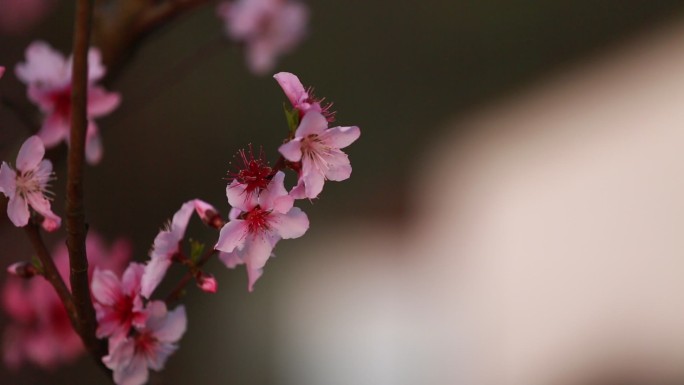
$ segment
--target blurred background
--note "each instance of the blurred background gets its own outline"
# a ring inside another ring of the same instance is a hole
[[[217,260],[208,265],[219,281],[219,292],[210,296],[190,287],[186,300],[190,328],[162,374],[152,376],[150,384],[285,384],[643,385],[684,384],[684,182],[684,5],[679,1],[614,0],[592,1],[468,1],[374,2],[350,0],[312,3],[309,36],[292,54],[281,57],[276,71],[290,71],[335,104],[338,125],[359,125],[363,136],[348,149],[354,171],[350,181],[327,184],[320,200],[300,203],[312,223],[306,236],[279,244],[254,292],[248,294],[245,269],[228,270]],[[143,261],[160,226],[187,200],[200,197],[228,215],[224,178],[236,151],[250,143],[263,147],[273,162],[287,127],[282,113],[283,93],[271,76],[256,77],[247,70],[241,49],[227,41],[213,5],[191,12],[148,37],[109,88],[123,94],[122,106],[100,122],[105,152],[100,166],[88,168],[86,183],[87,218],[90,226],[111,242],[123,236],[132,241],[135,259]],[[0,92],[28,112],[32,107],[13,71],[31,40],[42,39],[67,53],[72,31],[72,3],[60,1],[41,23],[27,31],[5,31],[0,38],[0,63],[8,67]],[[76,363],[47,372],[29,364],[16,371],[0,366],[1,384],[106,384],[106,380],[86,356]],[[0,159],[11,161],[29,132],[11,111],[0,107]],[[0,260],[5,266],[33,255],[22,233],[3,216],[0,220]],[[63,215],[65,146],[48,152],[57,166],[55,212]],[[213,245],[217,236],[193,220],[187,235]],[[64,229],[46,238],[55,246],[65,237]]]

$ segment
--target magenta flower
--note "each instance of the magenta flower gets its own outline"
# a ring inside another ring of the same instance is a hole
[[[16,368],[26,361],[48,368],[75,361],[84,351],[81,340],[73,330],[66,311],[52,286],[41,275],[28,280],[9,275],[2,289],[3,307],[10,321],[4,331],[2,348],[5,362],[8,366]],[[92,229],[85,240],[89,263],[89,275],[95,268],[113,270],[116,274],[120,274],[131,256],[131,244],[123,239],[116,242],[109,248],[104,242]],[[53,258],[60,274],[69,288],[69,274],[68,251],[63,240],[53,252]]]
[[[261,191],[256,201],[247,201],[240,199],[231,199],[230,188],[228,188],[228,196],[229,202],[242,212],[238,218],[230,221],[222,228],[215,249],[222,251],[220,257],[229,268],[241,263],[245,263],[247,270],[249,291],[253,291],[253,285],[261,275],[264,267],[271,254],[272,250],[280,239],[289,239],[301,237],[307,230],[310,225],[307,216],[298,207],[293,207],[294,199],[289,196],[284,186],[284,173],[279,171],[272,179],[266,188]]]
[[[18,154],[16,163],[17,171],[13,170],[5,161],[0,167],[0,191],[9,198],[7,213],[13,224],[18,227],[27,226],[30,215],[29,205],[44,218],[41,225],[48,231],[53,231],[60,227],[61,219],[51,211],[49,195],[52,194],[47,190],[50,182],[53,178],[51,161],[43,159],[45,149],[41,140],[36,136],[32,136],[25,141]]]
[[[313,87],[305,89],[297,76],[291,73],[285,72],[281,72],[274,75],[274,77],[283,90],[292,105],[299,113],[300,120],[308,111],[314,111],[323,114],[326,118],[328,122],[333,122],[335,118],[335,112],[331,110],[332,103],[324,104],[324,98],[316,98],[313,94]]]
[[[196,199],[184,203],[166,227],[159,232],[154,241],[152,249],[150,252],[150,261],[146,264],[141,281],[141,293],[145,298],[149,298],[163,278],[165,274],[172,262],[173,258],[180,250],[180,243],[184,237],[186,229],[194,209],[202,219],[206,217],[208,212],[217,212],[212,206],[205,202]]]
[[[113,272],[96,268],[93,275],[91,287],[98,325],[96,333],[98,338],[122,336],[126,336],[132,327],[142,328],[145,324],[146,314],[143,310],[143,303],[140,293],[140,283],[145,265],[135,263],[131,263],[124,273],[121,280]]]
[[[232,40],[245,44],[248,66],[253,73],[262,75],[274,69],[277,57],[291,51],[302,40],[306,33],[306,25],[308,21],[308,10],[305,5],[297,1],[281,0],[237,0],[233,2],[225,2],[219,5],[217,12],[225,24],[225,32]]]
[[[301,167],[298,184],[290,194],[296,198],[316,198],[322,190],[325,180],[342,181],[350,177],[352,169],[347,155],[340,150],[350,145],[360,136],[360,130],[357,126],[327,128],[328,123],[325,117],[320,113],[312,111],[304,116],[298,127],[292,140],[280,146],[279,151],[286,159],[292,162],[301,162]]]
[[[37,41],[30,44],[26,51],[26,62],[19,64],[16,68],[17,77],[28,86],[28,98],[37,105],[45,115],[42,127],[38,135],[49,149],[64,141],[68,143],[71,114],[71,80],[72,58],[67,59],[59,52],[52,49],[46,42]],[[88,76],[89,81],[87,106],[88,124],[86,140],[86,159],[91,165],[99,162],[102,156],[102,146],[97,126],[93,119],[109,114],[120,104],[120,94],[107,92],[104,88],[94,85],[105,75],[105,69],[101,62],[100,51],[92,47],[88,54],[89,71]]]
[[[102,359],[103,363],[113,371],[114,382],[118,385],[141,385],[147,382],[150,369],[157,371],[162,370],[168,358],[177,348],[177,343],[185,332],[187,324],[186,312],[182,305],[169,313],[163,301],[151,301],[147,308],[147,320],[143,327],[135,330],[131,336],[124,336],[117,338],[111,338],[109,342],[109,354]]]

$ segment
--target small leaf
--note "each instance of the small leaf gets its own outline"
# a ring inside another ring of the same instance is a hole
[[[202,243],[191,239],[190,241],[191,249],[190,258],[193,264],[197,262],[201,257],[205,249],[205,245]]]
[[[44,273],[44,269],[42,263],[38,257],[34,255],[31,260],[31,263],[38,273],[38,274],[43,275]]]
[[[289,109],[286,103],[283,103],[283,107],[291,136],[293,136],[299,124],[299,114],[298,110],[294,109]]]

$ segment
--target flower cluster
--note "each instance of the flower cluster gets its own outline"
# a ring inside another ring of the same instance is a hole
[[[17,367],[27,361],[45,368],[51,368],[60,364],[72,362],[84,352],[83,344],[72,328],[67,312],[53,288],[43,276],[36,276],[27,281],[28,275],[17,274],[16,263],[10,267],[12,273],[2,288],[2,305],[11,320],[4,332],[3,355],[5,363],[11,367]],[[90,231],[86,244],[89,263],[89,276],[94,280],[96,270],[105,269],[119,274],[131,258],[131,244],[122,238],[108,247],[102,238],[95,231]],[[55,264],[63,280],[69,287],[69,265],[67,248],[64,242],[60,242],[58,247],[52,253]],[[40,266],[28,265],[35,275],[41,271]]]
[[[38,41],[28,46],[26,50],[26,62],[18,64],[16,68],[16,76],[28,86],[27,95],[30,100],[37,105],[44,115],[43,123],[38,135],[43,141],[46,147],[51,148],[64,141],[68,143],[71,117],[71,97],[72,57],[67,59],[59,52],[54,50],[46,42]],[[86,160],[93,165],[101,160],[103,150],[98,128],[93,119],[111,113],[120,103],[120,94],[112,93],[95,84],[105,75],[105,69],[101,62],[100,52],[95,48],[91,48],[88,54],[88,91],[87,110],[88,124],[86,142]]]
[[[112,370],[115,383],[121,385],[141,385],[147,382],[150,370],[162,370],[169,356],[178,348],[178,342],[185,332],[187,325],[186,309],[180,305],[171,310],[167,307],[180,298],[185,285],[193,280],[203,292],[217,292],[217,280],[202,267],[215,254],[229,269],[245,264],[248,280],[248,291],[252,291],[279,240],[303,237],[309,227],[309,217],[294,203],[299,199],[315,199],[321,194],[326,180],[341,181],[351,177],[351,168],[348,156],[342,150],[360,137],[359,127],[327,127],[335,118],[330,106],[314,96],[311,89],[305,89],[295,74],[279,73],[274,76],[293,106],[285,111],[288,124],[287,136],[279,148],[280,158],[274,166],[269,165],[262,150],[256,155],[251,147],[239,151],[239,163],[229,175],[225,196],[231,209],[226,222],[215,207],[199,199],[186,201],[155,237],[147,263],[128,262],[130,249],[122,259],[120,253],[108,260],[102,259],[101,242],[94,233],[87,237],[90,262],[90,286],[97,324],[96,337],[108,340],[108,353],[101,358],[104,365]],[[43,276],[25,282],[18,280],[45,274],[40,263],[19,262],[10,266],[8,271],[16,276],[4,290],[5,307],[16,323],[8,329],[5,340],[5,359],[16,366],[26,359],[45,366],[72,360],[84,349],[81,342],[71,328],[69,317],[63,305]],[[22,146],[17,157],[16,171],[4,162],[0,168],[0,191],[8,197],[8,216],[16,226],[23,227],[40,219],[44,230],[53,231],[59,227],[61,219],[51,211],[48,184],[53,177],[51,162],[43,159],[45,149],[40,136],[31,136]],[[195,241],[185,242],[187,228],[194,212],[205,225],[220,231],[214,247],[205,251],[203,245]],[[38,101],[50,86],[44,81],[52,70],[38,66],[33,64],[17,67],[19,77],[41,79],[28,88]],[[173,292],[163,300],[151,298],[174,262],[186,269],[186,273]],[[66,248],[62,247],[56,254],[55,261],[65,282],[68,269]],[[285,183],[288,170],[298,176],[289,192]],[[50,48],[39,44],[29,49],[29,58]],[[47,135],[53,135],[57,128],[48,124]],[[54,63],[65,64],[53,54]],[[56,115],[65,111],[51,111]]]

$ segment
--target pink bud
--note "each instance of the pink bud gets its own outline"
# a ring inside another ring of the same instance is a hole
[[[215,208],[211,205],[205,202],[198,199],[194,199],[194,205],[195,209],[198,215],[205,224],[211,227],[218,229],[222,228],[225,222]]]
[[[30,278],[38,273],[35,267],[31,263],[27,262],[17,262],[10,265],[7,269],[8,273],[21,278]]]
[[[213,276],[208,274],[201,273],[197,278],[197,284],[199,288],[203,291],[210,293],[215,293],[217,290],[217,281]]]

